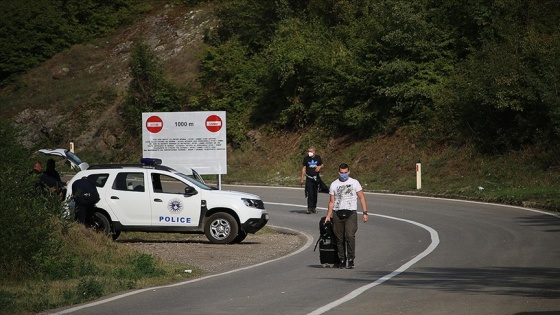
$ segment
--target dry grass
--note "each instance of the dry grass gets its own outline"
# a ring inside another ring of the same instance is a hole
[[[139,253],[135,249],[120,243],[114,242],[103,235],[73,222],[68,230],[61,230],[57,233],[62,242],[58,259],[63,262],[54,265],[58,268],[67,268],[67,276],[60,274],[54,279],[48,274],[31,277],[24,281],[12,281],[4,278],[2,282],[1,301],[9,301],[5,310],[11,314],[37,313],[43,310],[80,303],[114,293],[134,289],[182,281],[200,275],[201,271],[194,267],[165,262],[158,258]],[[184,273],[185,268],[192,269],[193,273]]]

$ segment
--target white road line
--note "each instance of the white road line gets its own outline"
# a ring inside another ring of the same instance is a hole
[[[317,315],[322,314],[334,308],[355,298],[364,292],[400,274],[428,255],[435,250],[435,249],[439,244],[439,236],[436,230],[423,224],[413,221],[400,218],[376,214],[370,212],[370,216],[374,216],[381,217],[393,220],[401,221],[418,226],[428,231],[431,237],[431,243],[424,251],[394,271],[378,279],[351,292],[345,296],[311,312],[307,315]],[[284,206],[299,207],[306,208],[306,206],[291,204],[264,202],[267,204]],[[326,210],[325,208],[317,208],[319,209]]]
[[[431,244],[421,253],[394,271],[384,276],[369,284],[363,286],[351,292],[345,296],[311,312],[307,315],[315,315],[322,314],[334,308],[335,307],[351,300],[368,290],[400,274],[425,257],[435,250],[439,243],[439,237],[437,232],[432,228],[423,224],[414,221],[393,217],[383,215],[369,214],[376,216],[394,220],[401,221],[416,225],[428,231],[431,237]]]

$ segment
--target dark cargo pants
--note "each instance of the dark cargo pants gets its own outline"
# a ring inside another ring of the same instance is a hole
[[[308,209],[314,209],[317,207],[318,191],[318,185],[317,181],[312,178],[306,177],[305,190],[307,198],[307,201]]]
[[[353,260],[355,257],[355,235],[358,229],[357,218],[357,212],[353,210],[349,217],[344,219],[340,219],[336,213],[334,213],[332,218],[334,234],[335,234],[337,241],[338,256],[341,260],[349,259]],[[345,253],[345,248],[344,243],[346,240],[346,256]]]

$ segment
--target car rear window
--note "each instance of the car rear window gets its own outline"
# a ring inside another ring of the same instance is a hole
[[[122,172],[118,173],[112,186],[112,189],[117,190],[125,191],[129,191],[144,192],[145,188],[144,173],[140,172]]]
[[[97,187],[104,187],[106,183],[109,176],[109,174],[107,173],[102,173],[98,174],[92,174],[88,176],[88,180],[89,179],[94,182]]]

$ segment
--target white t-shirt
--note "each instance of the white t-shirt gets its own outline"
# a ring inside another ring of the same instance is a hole
[[[357,192],[361,191],[362,187],[360,183],[355,179],[350,177],[345,181],[343,182],[338,179],[336,180],[330,185],[329,194],[335,196],[335,200],[333,208],[334,211],[341,210],[357,210],[357,200],[358,202]]]

